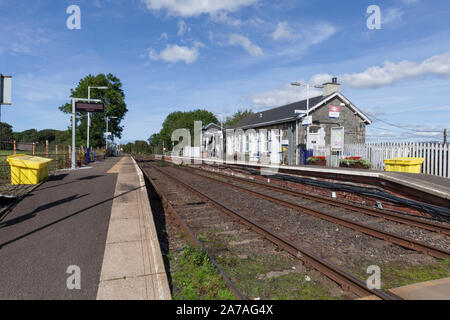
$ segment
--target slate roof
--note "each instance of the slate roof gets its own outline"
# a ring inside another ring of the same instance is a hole
[[[209,124],[202,127],[202,130],[205,131],[210,129],[211,128],[218,129],[216,130],[221,130],[221,127],[218,125],[213,123],[209,123]]]
[[[265,126],[267,123],[272,124],[283,122],[286,122],[290,120],[295,121],[293,120],[300,115],[295,113],[295,110],[301,110],[306,112],[307,104],[307,99],[301,101],[282,106],[272,109],[256,113],[245,118],[236,123],[230,127],[231,129],[256,127],[261,126]],[[318,96],[309,99],[309,104],[311,108],[326,98],[323,96]]]
[[[307,107],[307,99],[301,101],[282,106],[272,109],[260,112],[258,112],[243,119],[231,126],[230,129],[236,129],[238,128],[245,129],[261,127],[293,121],[302,115],[294,112],[297,110],[306,111]],[[327,101],[337,97],[346,102],[350,108],[354,110],[367,124],[372,124],[371,120],[360,110],[357,108],[347,99],[340,93],[337,92],[327,96],[318,96],[310,98],[309,101],[310,113],[317,108],[323,106]]]

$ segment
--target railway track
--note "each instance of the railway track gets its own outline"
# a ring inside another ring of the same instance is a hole
[[[161,199],[165,209],[169,211],[175,219],[180,228],[182,229],[187,237],[192,240],[195,245],[203,249],[207,253],[210,260],[215,266],[219,272],[221,276],[231,291],[237,299],[241,300],[245,299],[241,292],[237,289],[214,258],[205,248],[201,242],[196,236],[192,229],[188,225],[170,202],[154,181],[154,180],[149,174],[146,170],[142,170],[145,176]]]
[[[278,186],[252,180],[218,172],[213,170],[212,174],[229,179],[246,183],[287,194],[290,194],[295,196],[329,205],[336,206],[353,211],[388,220],[420,228],[426,230],[444,234],[445,235],[450,235],[450,226],[421,219],[396,213],[369,207],[336,199],[332,199],[319,195],[311,194]],[[206,170],[194,167],[190,167],[191,169],[204,171],[205,172],[209,172]]]
[[[307,265],[312,267],[327,277],[340,285],[344,289],[352,292],[358,296],[362,297],[374,295],[383,300],[392,300],[398,298],[381,290],[369,289],[363,281],[351,274],[337,267],[307,250],[260,224],[254,221],[250,218],[202,192],[193,186],[181,180],[174,175],[148,162],[147,166],[157,171],[191,192],[197,195],[223,212],[237,220],[265,238],[275,244],[302,261]],[[188,233],[195,237],[179,216],[178,218],[179,222]],[[155,186],[150,177],[149,178],[150,182]],[[168,208],[175,213],[174,208]]]
[[[185,169],[183,170],[189,170],[192,174],[196,174],[215,182],[256,196],[293,209],[343,226],[395,244],[413,250],[438,258],[445,259],[450,259],[450,251],[436,247],[405,237],[344,218],[315,209],[304,206],[259,192],[254,190],[201,174],[193,173],[193,171],[202,170],[193,168]],[[303,197],[304,195],[285,188],[277,187],[232,176],[215,173],[212,174],[240,181],[247,184],[254,185],[287,194],[296,195]],[[414,219],[410,222],[427,230],[432,229],[437,232],[448,234],[449,230],[447,226],[441,226],[425,221],[423,223],[418,219]],[[359,211],[359,206],[350,205],[341,201],[334,203],[334,200],[330,201],[321,197],[312,196],[304,197],[310,199],[320,199],[322,203],[334,206],[338,206],[355,211]],[[371,210],[367,208],[363,208],[363,213],[374,215],[381,218],[385,218],[381,210]],[[389,220],[393,217],[388,214]]]

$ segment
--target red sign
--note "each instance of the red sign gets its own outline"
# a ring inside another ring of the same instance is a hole
[[[340,107],[338,106],[330,105],[329,108],[329,118],[339,118],[340,114]]]
[[[104,105],[101,103],[90,103],[76,102],[76,111],[87,112],[103,112],[104,110]]]

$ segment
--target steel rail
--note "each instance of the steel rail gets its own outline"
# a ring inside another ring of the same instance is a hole
[[[228,277],[223,270],[195,235],[193,231],[189,227],[177,212],[170,202],[159,189],[147,172],[144,170],[149,168],[144,166],[143,165],[142,170],[144,174],[155,190],[161,199],[165,208],[167,208],[174,217],[178,224],[184,231],[187,236],[192,240],[195,245],[203,249],[207,254],[210,260],[216,267],[229,288],[233,293],[237,299],[242,300],[246,300],[244,297],[234,285]]]
[[[353,211],[393,221],[404,224],[447,235],[450,235],[450,226],[448,226],[412,217],[403,216],[395,213],[373,208],[369,208],[365,206],[357,204],[354,204],[337,199],[330,199],[323,196],[311,194],[290,189],[284,187],[271,185],[261,182],[254,181],[247,179],[213,171],[214,172],[194,167],[188,167],[192,169],[210,173],[255,185],[267,188],[272,190],[290,194],[304,198],[309,200],[316,201],[326,204],[341,207]]]
[[[369,289],[363,281],[356,277],[342,270],[328,262],[305,249],[299,246],[257,223],[240,213],[230,208],[218,201],[212,198],[167,172],[166,172],[155,166],[150,165],[155,169],[186,188],[187,189],[197,194],[223,211],[236,218],[242,223],[246,225],[256,232],[293,255],[339,284],[346,290],[350,291],[361,297],[365,297],[370,295],[374,295],[384,300],[396,300],[397,298],[377,289]]]
[[[450,251],[434,247],[418,241],[410,239],[385,231],[343,218],[317,210],[309,208],[287,201],[277,198],[252,190],[210,177],[193,173],[191,173],[222,184],[234,188],[254,195],[261,198],[274,202],[301,212],[303,212],[330,222],[338,224],[349,228],[369,235],[404,247],[413,250],[438,258],[445,259],[450,259]]]

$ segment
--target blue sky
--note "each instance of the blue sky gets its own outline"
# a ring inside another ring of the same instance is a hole
[[[16,132],[31,128],[43,129],[47,128],[64,129],[69,125],[69,117],[58,110],[58,106],[68,101],[70,91],[86,74],[113,73],[123,82],[129,112],[124,121],[124,140],[146,139],[153,133],[158,132],[165,117],[172,111],[204,108],[225,117],[242,108],[260,110],[305,98],[305,90],[289,86],[291,81],[307,81],[317,85],[335,75],[343,85],[342,91],[356,106],[372,115],[374,122],[368,131],[370,141],[390,141],[398,139],[441,140],[443,128],[450,128],[450,4],[447,0],[336,1],[290,0],[273,1],[263,0],[93,0],[89,1],[41,0],[0,0],[0,73],[13,76],[13,106],[2,106],[2,121],[12,124]],[[381,8],[382,30],[368,30],[366,9],[371,5],[377,5]],[[77,4],[81,10],[81,30],[68,30],[66,8]],[[312,89],[312,95],[321,93]]]

